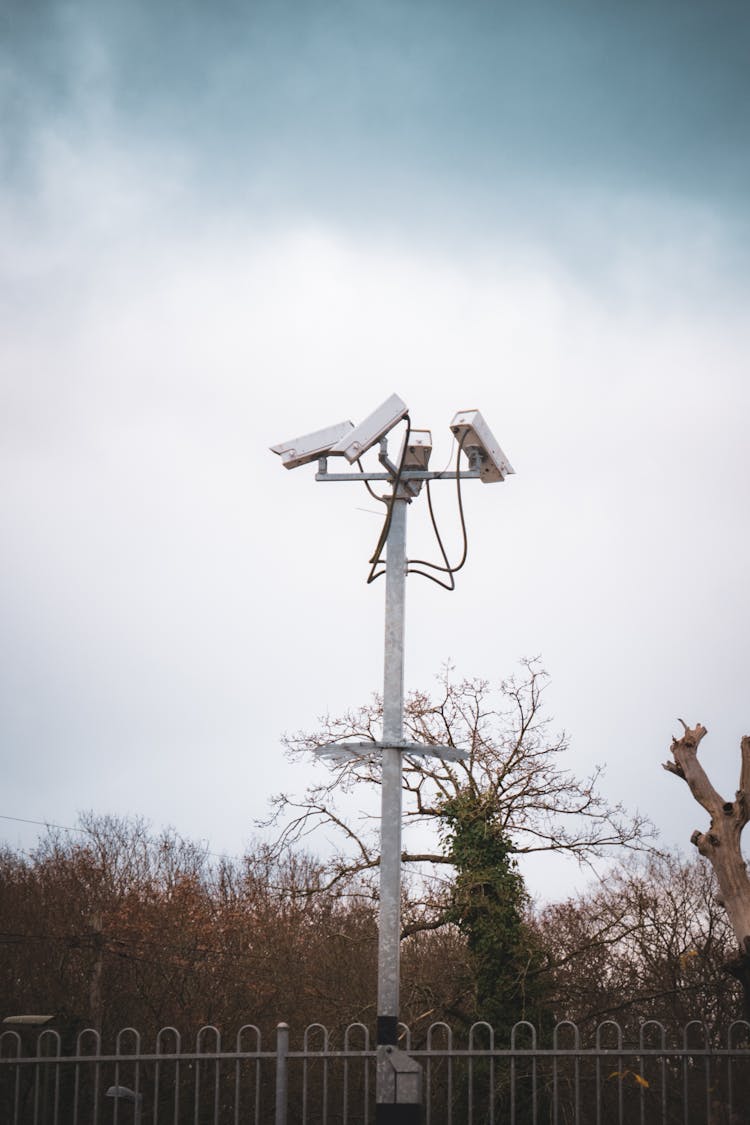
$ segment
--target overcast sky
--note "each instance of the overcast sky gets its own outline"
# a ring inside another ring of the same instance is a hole
[[[483,2],[75,2],[8,1],[0,14],[0,395],[0,711],[4,816],[74,825],[78,810],[140,814],[229,853],[241,852],[274,791],[302,787],[311,770],[284,762],[279,736],[364,701],[381,686],[383,586],[364,582],[379,524],[374,503],[357,486],[314,483],[314,466],[286,473],[268,445],[346,418],[357,421],[395,390],[409,403],[413,425],[432,429],[438,466],[450,456],[449,421],[457,409],[480,407],[518,473],[504,484],[465,488],[471,554],[453,595],[415,578],[408,586],[407,686],[428,688],[447,659],[461,675],[508,676],[522,657],[540,654],[551,677],[548,710],[571,737],[569,767],[581,773],[604,762],[606,793],[652,816],[667,843],[683,845],[706,819],[679,781],[661,769],[678,716],[709,727],[702,759],[730,797],[738,781],[740,736],[748,732],[749,380],[750,15],[744,2]],[[533,890],[550,895],[570,878],[551,861],[527,870]],[[451,490],[443,485],[441,525],[455,555],[460,545]],[[4,818],[0,833],[12,845],[30,847],[38,830]],[[410,508],[410,545],[426,544],[424,500]]]

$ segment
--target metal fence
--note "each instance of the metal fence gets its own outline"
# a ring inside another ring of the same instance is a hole
[[[367,1125],[374,1122],[375,1050],[368,1027],[355,1022],[334,1038],[320,1023],[306,1027],[298,1044],[291,1043],[288,1025],[280,1023],[267,1047],[257,1026],[245,1024],[229,1042],[214,1025],[202,1028],[188,1046],[174,1027],[162,1028],[149,1046],[133,1027],[121,1030],[108,1050],[96,1030],[83,1030],[69,1042],[58,1031],[45,1029],[31,1040],[13,1029],[0,1035],[0,1125]],[[615,1021],[602,1022],[585,1044],[578,1028],[568,1020],[556,1025],[547,1042],[538,1042],[536,1030],[525,1021],[514,1026],[509,1043],[498,1044],[488,1023],[476,1023],[460,1038],[444,1023],[435,1023],[417,1038],[403,1025],[401,1044],[424,1068],[424,1125],[679,1125],[745,1125],[750,1119],[750,1024],[736,1020],[719,1039],[697,1020],[672,1037],[657,1021],[648,1020],[631,1039]]]

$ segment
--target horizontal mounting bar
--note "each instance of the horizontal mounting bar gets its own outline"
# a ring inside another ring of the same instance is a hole
[[[480,479],[481,475],[479,471],[468,470],[457,473],[453,471],[404,470],[401,474],[400,481],[404,482],[412,480],[431,480],[444,479],[448,480],[465,479]],[[367,481],[381,481],[392,482],[394,478],[391,474],[382,472],[358,473],[328,473],[316,472],[315,481],[354,481],[358,482]]]
[[[314,749],[314,753],[321,757],[339,761],[359,759],[380,753],[384,749],[396,749],[409,756],[435,757],[445,761],[459,761],[468,758],[468,752],[454,747],[435,745],[428,745],[407,741],[387,743],[371,741],[331,743]]]

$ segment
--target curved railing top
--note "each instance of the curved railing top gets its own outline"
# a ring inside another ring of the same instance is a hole
[[[572,1031],[573,1045],[574,1050],[580,1048],[581,1037],[580,1036],[580,1030],[574,1022],[569,1020],[562,1020],[557,1023],[553,1030],[553,1048],[560,1048],[560,1044],[559,1040],[562,1032]]]
[[[6,1057],[15,1058],[20,1056],[22,1043],[20,1035],[17,1031],[9,1029],[0,1032],[0,1057]],[[13,1043],[16,1047],[15,1054],[11,1055],[5,1054],[4,1047],[6,1043]]]
[[[511,1029],[510,1038],[510,1043],[511,1049],[517,1049],[518,1045],[516,1041],[517,1034],[520,1029],[529,1030],[531,1042],[529,1048],[523,1048],[537,1050],[537,1029],[530,1021],[522,1020],[515,1023]]]
[[[398,1023],[399,1046],[408,1053],[413,1049],[435,1051],[459,1049],[535,1051],[541,1049],[585,1051],[589,1045],[600,1051],[666,1050],[703,1051],[724,1048],[734,1051],[750,1050],[750,1020],[736,1019],[726,1027],[714,1028],[699,1018],[680,1026],[666,1025],[657,1019],[647,1019],[637,1025],[607,1019],[582,1031],[576,1021],[563,1019],[542,1035],[531,1021],[520,1020],[500,1037],[489,1021],[479,1020],[460,1030],[441,1019],[418,1028],[418,1037],[406,1023]],[[147,1047],[141,1032],[132,1026],[119,1029],[109,1050],[100,1031],[91,1027],[80,1030],[74,1038],[54,1028],[35,1029],[34,1036],[9,1028],[0,1029],[0,1059],[75,1056],[87,1058],[110,1053],[124,1060],[141,1054],[178,1055],[188,1049],[179,1030],[171,1024],[158,1030]],[[374,1030],[362,1021],[354,1021],[347,1025],[332,1029],[320,1022],[311,1023],[293,1034],[297,1043],[301,1032],[303,1051],[324,1053],[341,1047],[346,1051],[374,1051]],[[238,1029],[226,1047],[222,1047],[222,1032],[215,1024],[202,1025],[195,1038],[194,1053],[208,1056],[234,1050],[240,1053],[262,1052],[262,1028],[249,1022]]]
[[[733,1045],[732,1041],[735,1035],[735,1029],[742,1029],[745,1039],[745,1047],[750,1043],[750,1021],[743,1019],[739,1019],[732,1022],[729,1026],[727,1033],[727,1044],[730,1049]],[[738,1030],[737,1035],[741,1034]]]
[[[306,1051],[310,1049],[310,1038],[312,1033],[322,1033],[322,1041],[323,1045],[317,1049],[326,1052],[329,1048],[329,1030],[321,1023],[314,1023],[307,1026],[304,1031],[303,1040],[303,1049]]]
[[[155,1045],[155,1054],[165,1054],[172,1053],[179,1054],[181,1051],[181,1036],[179,1030],[171,1025],[167,1025],[159,1030],[156,1036]],[[175,1048],[173,1052],[163,1048],[163,1037],[167,1034],[173,1035],[175,1042]]]
[[[196,1053],[217,1053],[221,1051],[221,1032],[216,1026],[207,1024],[202,1026],[198,1031],[196,1037]],[[213,1052],[204,1051],[201,1046],[202,1040],[205,1035],[213,1035],[214,1041]]]
[[[489,1022],[485,1021],[477,1021],[469,1027],[468,1038],[468,1045],[470,1050],[474,1049],[476,1045],[475,1040],[478,1035],[485,1035],[488,1041],[487,1045],[490,1050],[494,1049],[495,1041],[495,1035],[494,1030]]]
[[[253,1033],[255,1040],[255,1045],[254,1050],[260,1053],[262,1046],[262,1037],[261,1032],[257,1025],[253,1024],[244,1024],[238,1029],[236,1037],[236,1050],[239,1052],[243,1050],[242,1043],[243,1035]]]
[[[449,1025],[443,1021],[438,1021],[431,1024],[427,1029],[426,1044],[428,1050],[432,1048],[432,1044],[433,1034],[437,1031],[441,1031],[445,1033],[445,1038],[446,1046],[448,1050],[452,1049],[453,1039],[453,1032]]]
[[[118,1031],[115,1042],[116,1046],[116,1054],[126,1057],[128,1056],[122,1049],[122,1041],[123,1037],[129,1035],[133,1037],[135,1046],[135,1050],[127,1053],[135,1055],[140,1054],[141,1048],[141,1035],[139,1031],[132,1027],[128,1026]]]
[[[662,1023],[655,1019],[647,1019],[639,1026],[639,1046],[645,1048],[653,1044],[653,1039],[658,1037],[658,1041],[655,1045],[662,1048],[666,1047],[666,1029]],[[657,1034],[653,1036],[651,1035],[652,1028]],[[652,1039],[652,1044],[646,1041]]]
[[[361,1032],[364,1041],[363,1050],[368,1050],[370,1045],[370,1032],[366,1025],[360,1022],[355,1022],[345,1027],[343,1041],[345,1050],[353,1049],[351,1045],[351,1034],[354,1032]]]
[[[621,1026],[616,1020],[607,1019],[598,1024],[596,1028],[595,1041],[597,1048],[616,1049],[622,1048],[623,1044],[623,1031]],[[616,1040],[614,1044],[603,1043],[602,1040],[605,1036],[609,1037],[610,1029],[614,1029]]]

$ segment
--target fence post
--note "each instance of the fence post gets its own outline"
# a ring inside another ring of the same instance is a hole
[[[288,1069],[287,1060],[289,1045],[289,1025],[282,1022],[277,1025],[276,1074],[275,1121],[275,1125],[287,1125],[288,1087]]]

